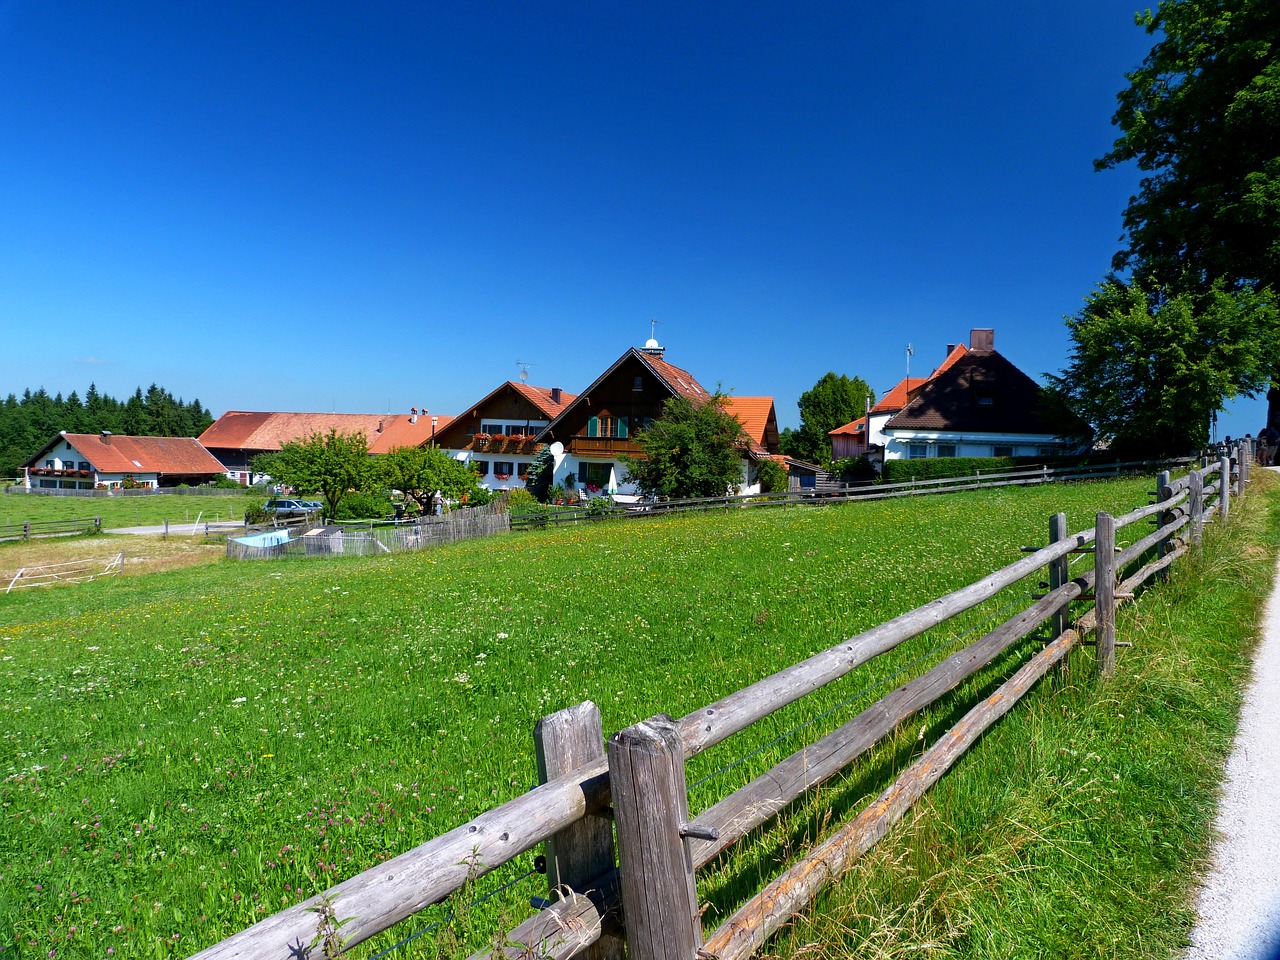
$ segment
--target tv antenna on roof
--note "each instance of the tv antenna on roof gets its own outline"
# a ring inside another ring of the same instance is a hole
[[[908,343],[905,350],[906,356],[906,375],[909,380],[910,377],[910,364],[911,358],[914,354],[914,350],[912,344]]]
[[[516,364],[520,368],[519,375],[519,379],[523,382],[527,382],[529,374],[528,373],[528,368],[533,365],[538,365],[535,363],[516,360]]]

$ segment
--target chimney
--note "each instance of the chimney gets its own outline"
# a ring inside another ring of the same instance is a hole
[[[100,437],[101,441],[105,444],[109,444],[112,436],[112,432],[104,429],[100,431]]]
[[[551,403],[558,405],[562,402],[562,389],[559,387],[553,387],[551,390]]]
[[[954,350],[957,345],[953,343],[948,343],[946,349],[946,355],[948,358]]]
[[[382,431],[383,433],[384,422],[381,418],[376,431],[379,435]]]
[[[408,421],[412,424],[416,424],[418,417],[418,412],[416,406],[412,406],[411,409],[411,415]]]
[[[977,351],[994,351],[994,330],[991,328],[977,328],[971,330],[970,341],[970,349]]]

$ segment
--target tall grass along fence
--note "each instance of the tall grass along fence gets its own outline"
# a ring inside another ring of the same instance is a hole
[[[101,533],[101,517],[84,518],[43,521],[27,521],[20,523],[0,524],[0,541],[9,540],[24,540],[42,537],[74,535]]]
[[[834,484],[815,490],[793,490],[775,493],[708,498],[649,501],[627,504],[566,507],[551,507],[541,511],[512,515],[512,530],[530,529],[611,517],[648,517],[666,513],[734,508],[752,508],[896,498],[1008,486],[1030,486],[1060,482],[1073,482],[1147,473],[1163,467],[1188,467],[1193,461],[1184,458],[1170,461],[1121,462],[1083,467],[1058,467],[1040,466],[987,474],[892,483],[864,483]]]
[[[253,528],[244,535],[227,539],[227,556],[236,559],[264,559],[291,556],[323,557],[327,556],[388,554],[425,549],[446,543],[510,531],[510,520],[504,500],[483,506],[456,510],[440,516],[430,516],[407,522],[367,522],[356,524],[324,525],[312,520],[303,522],[301,526]]]
[[[124,553],[122,551],[106,559],[89,559],[69,561],[61,563],[26,567],[19,569],[15,575],[10,578],[5,590],[6,594],[17,588],[40,586],[47,586],[55,584],[85,582],[119,573],[123,567]]]
[[[599,711],[589,701],[541,719],[534,732],[540,786],[450,831],[273,916],[197,954],[198,960],[318,960],[348,949],[468,887],[478,877],[543,844],[547,863],[548,905],[511,931],[499,932],[479,957],[622,957],[644,960],[748,957],[882,837],[979,737],[1078,645],[1093,644],[1100,683],[1115,671],[1115,609],[1197,544],[1205,523],[1227,518],[1231,498],[1248,482],[1248,457],[1237,457],[1238,471],[1227,456],[1175,479],[1166,471],[1157,478],[1155,502],[1118,517],[1099,512],[1094,527],[1070,534],[1062,512],[1048,519],[1048,544],[982,579],[899,616],[676,720],[660,714],[604,739]],[[697,872],[755,829],[860,757],[913,714],[937,702],[1035,631],[1044,645],[938,738],[864,808],[752,896],[719,927],[704,934],[697,895]],[[685,762],[910,640],[1038,574],[1045,577],[1027,607],[743,787],[699,811],[688,810]],[[1093,568],[1072,578],[1071,558],[1094,560]],[[1092,601],[1073,621],[1070,604]],[[1127,529],[1132,539],[1122,545],[1116,534]]]

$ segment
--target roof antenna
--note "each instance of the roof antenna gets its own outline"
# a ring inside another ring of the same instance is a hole
[[[645,350],[661,350],[660,346],[656,338],[656,326],[664,322],[651,317],[651,335],[649,339],[645,344]]]
[[[528,372],[528,368],[533,365],[537,365],[536,363],[517,360],[516,365],[520,368],[519,375],[520,382],[527,382],[529,374]]]
[[[908,343],[905,350],[906,356],[906,375],[909,380],[910,377],[910,364],[911,358],[914,354],[914,350],[912,344]]]

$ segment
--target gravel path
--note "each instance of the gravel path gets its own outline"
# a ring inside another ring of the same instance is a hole
[[[1214,866],[1198,899],[1199,918],[1184,960],[1280,960],[1280,563],[1265,612],[1266,632],[1256,654],[1253,675],[1242,710],[1240,724],[1226,769],[1226,779],[1215,825],[1219,833]]]

